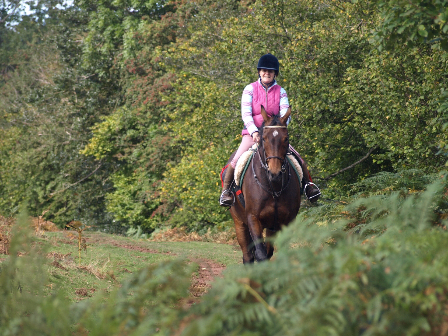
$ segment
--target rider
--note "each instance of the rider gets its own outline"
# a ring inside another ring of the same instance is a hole
[[[242,118],[244,123],[244,128],[242,132],[242,141],[234,157],[228,167],[223,183],[223,190],[220,199],[220,205],[225,206],[232,206],[234,199],[230,187],[233,180],[235,167],[239,157],[261,139],[257,129],[263,124],[263,118],[261,113],[262,104],[269,116],[280,114],[280,118],[285,115],[289,107],[289,103],[286,91],[277,84],[275,78],[279,73],[279,60],[273,55],[269,53],[262,56],[259,60],[257,68],[259,77],[257,81],[246,86],[243,92],[241,103]],[[320,195],[319,189],[312,183],[311,178],[305,164],[299,156],[298,161],[302,164],[303,176],[302,182],[305,194],[311,202],[316,202]]]

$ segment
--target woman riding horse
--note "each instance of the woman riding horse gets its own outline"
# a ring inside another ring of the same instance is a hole
[[[268,53],[259,59],[257,68],[259,77],[257,81],[246,86],[243,92],[241,103],[242,118],[244,123],[244,128],[242,132],[242,141],[230,164],[227,169],[223,183],[223,188],[220,200],[220,205],[225,206],[231,206],[234,201],[234,197],[230,187],[233,180],[235,167],[239,157],[256,143],[260,141],[258,129],[263,124],[263,118],[261,114],[261,107],[263,106],[268,116],[271,117],[278,114],[282,118],[287,112],[289,107],[289,103],[286,91],[278,85],[275,79],[279,72],[279,60],[273,55]],[[296,155],[302,167],[303,173],[302,185],[306,196],[311,202],[316,202],[321,193],[315,184],[312,182],[311,177],[305,163],[294,149],[290,147],[292,153]],[[291,119],[288,117],[287,125]]]

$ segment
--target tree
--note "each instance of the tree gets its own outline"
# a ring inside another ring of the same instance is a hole
[[[406,42],[410,45],[421,42],[439,45],[443,50],[448,51],[448,27],[447,23],[448,19],[448,1],[444,0],[429,0],[421,1],[413,0],[409,1],[401,0],[377,0],[378,7],[381,11],[380,15],[382,19],[372,38],[389,48],[393,47],[397,43],[402,43]]]
[[[100,116],[108,112],[108,105],[103,103],[110,99],[102,87],[79,69],[64,62],[69,54],[74,65],[79,54],[79,46],[72,42],[76,35],[82,32],[83,13],[74,8],[57,10],[55,2],[51,8],[47,2],[41,4],[40,10],[36,12],[46,20],[39,21],[31,13],[29,19],[22,19],[11,34],[20,34],[23,26],[28,27],[28,22],[34,22],[33,40],[29,41],[15,60],[18,64],[14,71],[10,71],[3,86],[0,107],[2,119],[2,142],[8,145],[1,148],[2,172],[2,192],[0,203],[3,215],[13,215],[20,204],[26,202],[32,215],[40,215],[47,209],[46,217],[61,225],[78,218],[91,224],[104,224],[106,215],[102,203],[104,191],[111,187],[102,173],[109,170],[111,166],[85,157],[79,153],[90,136],[90,126],[99,120]],[[57,48],[58,44],[64,46],[63,50]],[[64,35],[60,33],[65,30],[70,32]]]

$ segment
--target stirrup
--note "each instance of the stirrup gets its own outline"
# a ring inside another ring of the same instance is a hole
[[[307,182],[304,187],[304,193],[307,198],[307,199],[311,201],[313,198],[321,196],[321,192],[318,186],[312,182]],[[310,197],[308,197],[307,193],[306,195],[306,190],[307,186],[309,186],[310,185],[314,185],[317,189],[318,191],[319,192],[314,195]]]
[[[235,196],[233,192],[229,189],[226,189],[222,192],[219,200],[220,206],[226,206],[230,207],[234,205],[235,201]],[[230,204],[224,203],[222,200],[223,197],[225,192],[229,192],[233,199],[232,203]]]

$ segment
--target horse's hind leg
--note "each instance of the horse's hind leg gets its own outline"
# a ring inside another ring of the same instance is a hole
[[[237,239],[242,251],[243,255],[243,263],[245,264],[254,262],[254,248],[251,236],[250,235],[248,227],[245,223],[239,220],[239,219],[232,215],[235,224],[235,228]]]

